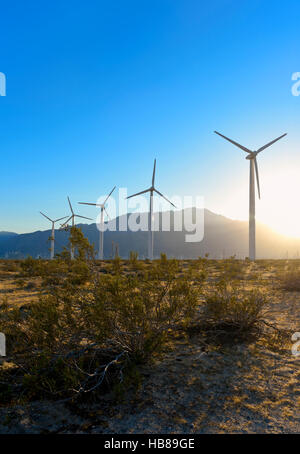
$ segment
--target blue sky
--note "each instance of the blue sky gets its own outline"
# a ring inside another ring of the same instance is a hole
[[[130,194],[148,187],[151,179],[153,159],[157,157],[157,187],[167,195],[203,195],[207,209],[238,219],[246,219],[248,207],[248,166],[242,152],[213,134],[215,129],[253,149],[288,131],[288,137],[260,155],[262,203],[258,208],[258,218],[276,228],[286,215],[278,213],[274,218],[271,212],[279,204],[264,196],[265,183],[276,188],[279,181],[290,181],[299,165],[299,145],[300,97],[291,96],[292,73],[300,71],[299,44],[300,1],[216,0],[205,2],[191,0],[61,1],[44,2],[28,0],[6,3],[1,5],[0,50],[0,69],[7,77],[7,97],[0,97],[0,140],[2,160],[0,186],[0,230],[23,232],[48,228],[48,223],[38,214],[41,209],[54,218],[68,214],[67,195],[75,202],[80,200],[93,201],[110,190],[112,186],[127,187]],[[77,212],[92,217],[96,214],[92,207],[79,207]],[[291,206],[296,211],[299,196],[290,189]]]

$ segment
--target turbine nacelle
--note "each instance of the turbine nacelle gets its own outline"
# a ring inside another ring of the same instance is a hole
[[[258,153],[258,151],[253,151],[248,153],[250,154],[248,156],[247,155],[245,159],[250,160],[255,159]]]

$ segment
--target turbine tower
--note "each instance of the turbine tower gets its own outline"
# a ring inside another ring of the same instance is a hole
[[[97,206],[101,208],[101,217],[100,226],[99,233],[100,231],[99,240],[99,248],[98,259],[103,261],[104,253],[104,210],[108,217],[109,217],[105,207],[107,201],[115,189],[116,187],[115,185],[114,187],[106,198],[104,202],[101,204],[96,203],[78,202],[80,204],[95,206]]]
[[[55,223],[63,219],[67,218],[67,216],[65,216],[61,218],[54,220],[50,219],[48,216],[41,212],[40,213],[40,214],[50,221],[52,224],[51,244],[51,249],[50,258],[51,260],[54,259],[54,251],[55,233]]]
[[[69,205],[71,211],[71,215],[68,219],[62,226],[63,227],[67,225],[70,220],[72,220],[72,227],[76,226],[75,225],[75,217],[83,218],[84,219],[93,220],[93,219],[79,215],[74,213],[69,197],[67,197]],[[74,247],[71,247],[71,258],[73,261],[74,257]]]
[[[154,186],[155,182],[156,162],[156,158],[154,161],[153,175],[152,178],[152,183],[151,187],[145,190],[127,197],[127,199],[143,194],[149,192],[150,194],[150,201],[149,220],[148,224],[149,230],[148,229],[149,234],[148,239],[148,258],[153,261],[153,245],[154,247],[153,224],[154,221],[153,216],[153,193],[155,192],[163,198],[175,208],[177,207],[170,201],[161,193]]]
[[[232,140],[216,131],[213,131],[217,134],[241,149],[247,153],[246,159],[249,160],[250,166],[249,193],[249,259],[253,261],[256,259],[256,238],[255,215],[255,178],[256,176],[257,187],[259,199],[260,199],[260,188],[257,158],[256,158],[259,153],[267,148],[288,134],[286,133],[270,142],[255,151],[249,149]]]

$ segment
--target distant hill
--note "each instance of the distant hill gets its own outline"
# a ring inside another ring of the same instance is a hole
[[[18,235],[18,234],[14,232],[0,231],[0,238],[5,238],[12,237]]]
[[[15,238],[19,235],[17,233],[4,231],[0,231],[0,252],[3,248],[5,250],[7,242],[8,241],[11,239]],[[0,253],[0,258],[1,256],[1,251]]]
[[[240,258],[248,256],[248,223],[229,219],[205,209],[202,213],[198,212],[199,218],[204,217],[204,239],[200,242],[185,242],[186,231],[173,231],[174,223],[174,213],[170,212],[171,231],[162,231],[161,218],[161,213],[156,213],[155,218],[160,228],[154,235],[154,256],[158,257],[162,251],[169,257],[186,258],[196,258],[207,253],[213,258],[229,257],[235,255]],[[0,232],[0,258],[22,258],[30,255],[34,257],[40,256],[45,258],[49,256],[49,238],[51,234],[50,230],[21,234],[17,234],[10,232]],[[257,258],[286,258],[287,254],[291,258],[298,256],[300,249],[300,239],[292,239],[279,234],[262,224],[257,223]],[[112,255],[112,242],[119,244],[119,253],[121,257],[128,257],[131,251],[137,251],[141,258],[146,258],[148,233],[141,231],[108,231],[104,234],[104,256],[109,259]],[[96,224],[78,224],[84,234],[98,249],[99,233]],[[68,232],[56,229],[56,252],[61,251],[68,241]],[[123,223],[127,221],[126,216],[115,219],[117,228]],[[136,217],[142,220],[148,213],[142,213]],[[185,210],[184,215],[192,214],[191,210]],[[110,221],[108,226],[112,226],[114,221]],[[193,213],[195,219],[195,209]]]

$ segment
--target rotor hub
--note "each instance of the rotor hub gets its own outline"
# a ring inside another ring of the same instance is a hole
[[[256,155],[257,155],[257,151],[252,151],[254,152],[249,153],[246,157],[245,159],[250,160],[255,159]]]

